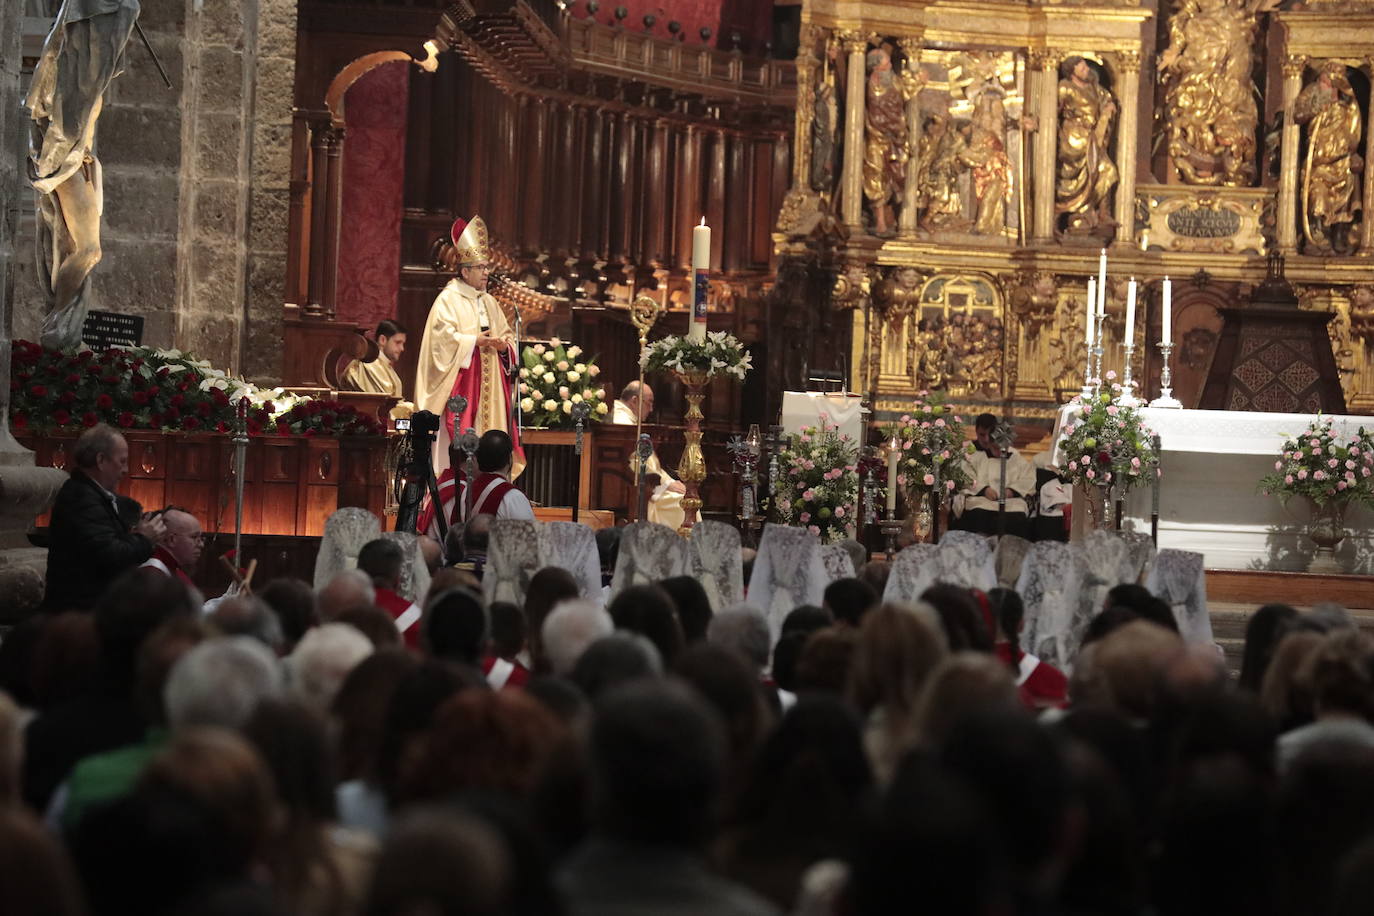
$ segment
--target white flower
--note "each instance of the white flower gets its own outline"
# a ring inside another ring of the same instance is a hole
[[[528,393],[529,389],[529,385],[523,382],[519,384],[519,389],[520,393],[524,394]]]
[[[558,390],[559,397],[563,399],[567,399],[569,397],[570,391],[567,386],[561,386]]]
[[[519,377],[526,380],[529,376],[529,370],[523,367],[519,369]]]
[[[544,354],[546,349],[543,344],[536,344],[531,348],[535,355],[540,355]]]
[[[543,397],[543,393],[537,390],[535,390],[530,392],[530,397],[536,401],[540,401]]]
[[[585,372],[587,367],[585,363],[576,363],[573,367],[575,371],[580,372],[578,373]]]
[[[562,411],[566,414],[570,414],[572,407],[572,401],[564,401],[562,405]]]
[[[569,371],[567,374],[567,380],[571,383],[575,383],[582,377],[578,371]]]
[[[560,338],[556,337],[550,338],[550,346],[556,348],[564,345]]]
[[[544,400],[543,409],[547,411],[552,411],[557,410],[558,404],[552,399]]]
[[[587,370],[588,375],[592,377],[596,377],[600,372],[600,368],[594,365],[590,365]]]
[[[596,392],[596,397],[604,399],[606,396],[606,392],[604,388],[598,388]]]
[[[546,372],[543,376],[543,380],[545,384],[553,384],[555,380],[555,375],[551,372]]]
[[[556,363],[555,367],[558,371],[563,372],[567,372],[569,369],[569,363],[565,360],[561,360]]]
[[[597,393],[589,389],[583,389],[581,393],[584,399],[589,400],[593,400],[598,397]]]
[[[575,404],[583,401],[582,395],[574,393],[571,397],[571,402]]]
[[[574,359],[584,351],[578,346],[574,345],[567,348],[566,351],[567,356]],[[579,367],[579,371],[581,371],[581,367]]]
[[[597,414],[601,415],[605,415],[608,411],[608,405],[603,402],[597,405],[596,410]]]
[[[546,351],[543,355],[544,360],[548,362],[552,362],[556,359],[556,354],[552,351]]]
[[[531,398],[527,397],[521,400],[520,405],[521,410],[526,413],[533,412],[534,408],[534,402]]]

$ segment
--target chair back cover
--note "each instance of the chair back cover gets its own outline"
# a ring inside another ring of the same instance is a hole
[[[689,574],[698,579],[704,588],[714,612],[743,601],[741,542],[739,531],[725,522],[703,520],[696,523],[687,542],[689,553]]]
[[[940,581],[958,585],[962,587],[986,591],[996,587],[997,581],[992,542],[987,536],[972,532],[955,530],[946,532],[941,538],[939,545]]]
[[[482,581],[484,602],[489,606],[496,601],[507,601],[522,606],[530,579],[542,566],[539,546],[538,523],[531,520],[498,518],[492,521],[489,535],[487,559]]]
[[[687,541],[667,526],[651,522],[635,522],[624,527],[611,586],[610,597],[631,586],[652,583],[665,578],[687,574],[689,566]]]
[[[940,580],[940,549],[938,545],[926,543],[914,543],[903,549],[895,556],[882,598],[884,602],[915,603],[926,589]]]
[[[380,537],[399,543],[402,548],[403,562],[397,593],[413,602],[422,603],[429,589],[431,578],[416,534],[412,532],[386,532]]]
[[[1041,541],[1033,544],[1025,560],[1016,588],[1023,600],[1025,612],[1021,645],[1024,650],[1067,673],[1071,667],[1089,618],[1083,618],[1080,613],[1079,593],[1084,574],[1081,560],[1070,544],[1054,541]]]
[[[1119,535],[1127,547],[1130,581],[1143,584],[1154,562],[1156,555],[1156,547],[1149,534],[1141,531],[1123,531]]]
[[[852,558],[847,550],[839,544],[827,544],[822,546],[822,561],[826,571],[827,585],[835,580],[845,578],[853,578],[856,574]]]
[[[1167,548],[1159,551],[1145,583],[1150,592],[1168,603],[1174,611],[1181,635],[1187,643],[1210,644],[1214,642],[1206,596],[1204,558],[1202,553]]]
[[[805,604],[821,605],[828,580],[818,536],[801,527],[767,524],[764,528],[749,584],[748,602],[763,610],[768,621],[773,643],[780,637],[782,621],[795,607]]]
[[[1019,577],[1026,557],[1031,547],[1031,541],[1016,535],[1004,535],[999,538],[994,554],[994,563],[999,587],[1010,589],[1014,589]]]
[[[358,554],[364,544],[379,537],[381,533],[380,521],[371,511],[360,507],[344,507],[332,513],[326,521],[314,571],[314,587],[318,590],[328,583],[336,574],[344,570],[356,568]]]
[[[586,525],[567,521],[552,521],[540,524],[538,531],[538,543],[541,566],[556,566],[567,570],[578,583],[581,596],[601,604],[604,597],[601,585],[600,563],[593,529]]]

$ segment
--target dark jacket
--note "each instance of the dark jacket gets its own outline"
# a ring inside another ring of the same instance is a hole
[[[155,545],[143,535],[134,533],[119,517],[114,504],[102,487],[82,472],[76,471],[60,489],[52,511],[49,532],[49,549],[44,606],[47,610],[88,609],[94,605],[112,581],[124,572],[139,565],[151,555]]]

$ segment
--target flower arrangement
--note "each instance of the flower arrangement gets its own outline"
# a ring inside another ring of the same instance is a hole
[[[858,447],[849,436],[839,434],[834,426],[823,420],[819,427],[808,427],[789,437],[778,453],[780,475],[774,505],[779,521],[789,524],[794,520],[825,541],[837,541],[853,535],[859,510]]]
[[[682,336],[667,336],[648,345],[641,356],[641,367],[648,371],[702,372],[709,378],[721,375],[730,375],[741,381],[752,367],[751,356],[737,338],[725,332],[708,332],[704,341],[698,342]]]
[[[219,371],[181,351],[141,347],[118,347],[105,350],[57,351],[26,340],[13,340],[9,423],[17,431],[91,427],[102,421],[124,429],[153,429],[187,432],[230,432],[239,400],[248,398],[247,427],[251,435],[272,434],[381,435],[384,431],[379,421],[337,401],[296,397],[279,389],[263,389]]]
[[[1266,495],[1276,495],[1285,502],[1294,495],[1305,496],[1320,507],[1328,502],[1374,506],[1374,435],[1361,427],[1352,437],[1338,437],[1332,429],[1332,418],[1318,416],[1311,421],[1305,431],[1296,438],[1287,439],[1271,473],[1260,480],[1259,489]]]
[[[555,336],[548,344],[538,343],[525,347],[522,353],[518,387],[521,411],[529,425],[554,427],[573,426],[572,410],[574,404],[585,402],[589,409],[588,420],[600,421],[609,413],[605,388],[597,387],[595,380],[601,371],[592,358],[582,362],[577,360],[584,352],[577,345],[567,345]]]
[[[1106,376],[1111,389],[1085,399],[1074,399],[1080,410],[1079,415],[1062,429],[1063,442],[1061,449],[1066,459],[1060,475],[1071,483],[1110,488],[1123,492],[1149,479],[1150,470],[1158,460],[1153,444],[1153,432],[1144,425],[1136,409],[1120,404],[1121,387],[1111,382],[1117,375],[1109,371]]]
[[[940,393],[921,390],[908,413],[902,415],[898,421],[880,427],[885,443],[895,438],[900,442],[897,483],[901,490],[909,495],[914,491],[928,492],[935,484],[935,459],[940,461],[939,473],[943,488],[950,491],[961,490],[970,483],[967,465],[960,459],[971,447],[964,430],[963,419]],[[886,487],[885,471],[878,476]]]

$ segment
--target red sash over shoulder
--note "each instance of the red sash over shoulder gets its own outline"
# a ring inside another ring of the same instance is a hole
[[[466,518],[479,514],[495,515],[506,495],[516,488],[503,477],[495,473],[483,472],[477,475],[467,489],[467,494],[470,502]]]

